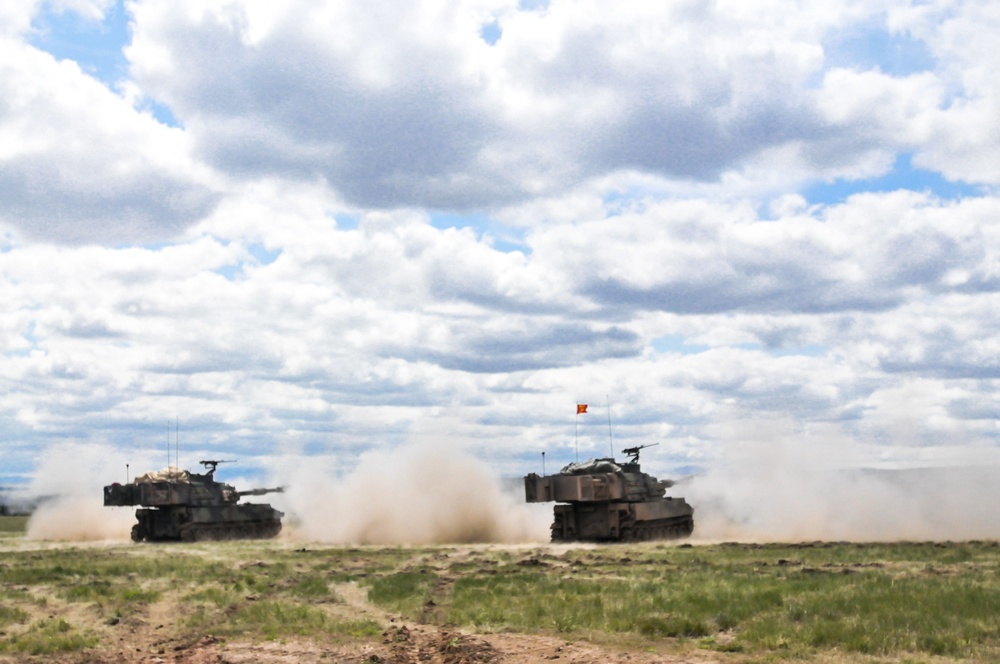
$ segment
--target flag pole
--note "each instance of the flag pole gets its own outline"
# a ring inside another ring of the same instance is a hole
[[[578,445],[578,432],[579,410],[579,406],[577,412],[575,419],[575,458],[577,463],[579,462]]]
[[[576,462],[579,463],[578,444],[578,428],[579,416],[581,413],[586,414],[587,412],[587,404],[583,404],[577,403],[576,408],[575,428],[576,430],[575,440],[576,454]]]

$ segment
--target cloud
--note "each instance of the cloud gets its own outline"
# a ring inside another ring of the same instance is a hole
[[[176,236],[179,230],[208,213],[219,198],[208,183],[208,172],[187,157],[187,141],[182,131],[162,126],[83,73],[73,61],[55,61],[50,55],[8,39],[1,39],[0,48],[0,145],[0,195],[4,202],[0,221],[18,229],[25,237],[69,244],[96,242],[112,245],[134,244]]]
[[[916,166],[973,182],[994,182],[983,145],[991,144],[991,84],[978,63],[982,40],[955,41],[991,15],[976,6],[963,7],[938,25],[936,11],[882,10],[851,2],[794,11],[765,4],[744,9],[627,3],[608,16],[586,3],[561,3],[543,10],[518,8],[507,2],[467,2],[443,12],[429,4],[378,3],[361,9],[326,3],[293,3],[275,7],[239,2],[216,6],[144,0],[130,4],[132,42],[124,46],[132,79],[120,83],[129,100],[107,90],[68,61],[58,62],[18,41],[6,41],[8,67],[0,75],[12,102],[0,114],[0,129],[11,137],[2,181],[7,223],[29,236],[71,243],[133,244],[175,237],[210,212],[228,188],[219,176],[251,183],[264,177],[325,184],[354,205],[386,209],[411,206],[453,210],[496,209],[570,191],[589,181],[624,173],[644,173],[661,182],[762,191],[820,180],[873,178],[891,169],[899,152],[913,152]],[[825,50],[857,31],[908,36],[930,47],[932,69],[896,75],[863,60],[828,63]],[[132,103],[163,103],[183,127],[165,127]],[[108,9],[107,2],[80,2],[56,6],[93,19]],[[491,45],[481,37],[483,25],[495,25],[501,36]],[[39,7],[26,2],[15,16],[28,16]]]
[[[94,436],[130,445],[180,415],[186,430],[202,432],[200,445],[254,457],[286,439],[317,453],[402,442],[417,429],[460,433],[517,475],[524,451],[572,450],[572,418],[560,415],[577,399],[598,404],[614,394],[616,440],[674,440],[672,457],[699,468],[721,435],[716,426],[744,415],[793,413],[804,422],[841,422],[863,441],[893,440],[895,428],[914,418],[906,399],[888,396],[932,379],[912,440],[942,444],[954,435],[987,442],[994,434],[970,414],[988,407],[993,349],[993,199],[947,203],[916,193],[869,194],[837,206],[808,208],[789,204],[777,218],[761,219],[750,205],[691,201],[648,203],[571,225],[541,226],[525,234],[525,252],[502,252],[470,229],[435,228],[425,213],[365,213],[356,225],[342,227],[334,220],[347,211],[330,203],[322,189],[272,187],[248,190],[239,204],[229,201],[185,240],[157,249],[14,245],[4,253],[0,284],[4,299],[1,410],[26,438],[78,435],[82,425]],[[604,450],[606,431],[586,431],[583,451]],[[600,290],[611,276],[631,291]]]
[[[1000,145],[1000,86],[994,73],[1000,63],[1000,59],[988,36],[1000,28],[1000,14],[991,3],[972,1],[955,4],[932,4],[896,8],[890,15],[890,23],[895,30],[908,32],[926,43],[938,62],[936,73],[947,87],[948,95],[942,106],[922,119],[922,141],[913,162],[920,167],[941,172],[950,180],[996,185],[1000,176],[1000,169],[988,158]]]
[[[764,221],[747,204],[714,204],[701,200],[653,202],[598,219],[538,229],[530,235],[533,259],[561,271],[564,280],[603,309],[657,310],[686,314],[710,314],[735,311],[777,311],[811,313],[846,311],[887,311],[903,305],[916,292],[949,292],[957,286],[953,279],[969,280],[992,290],[992,268],[983,243],[988,226],[979,222],[986,210],[996,205],[995,198],[949,203],[910,191],[881,195],[857,195],[844,204]]]
[[[0,5],[0,36],[16,36],[22,34],[30,27],[31,19],[41,0],[11,0]]]
[[[148,95],[167,104],[190,132],[200,155],[216,167],[245,177],[276,176],[308,180],[320,177],[355,204],[380,207],[423,206],[448,209],[495,207],[567,190],[581,181],[620,171],[642,171],[670,180],[716,182],[727,173],[752,172],[777,151],[799,156],[784,161],[796,178],[858,176],[847,165],[878,156],[883,169],[892,164],[892,152],[913,142],[912,132],[898,131],[933,106],[935,81],[930,74],[898,79],[883,75],[882,98],[863,97],[855,112],[831,112],[847,85],[835,76],[816,86],[824,67],[823,37],[851,21],[869,20],[876,15],[851,4],[828,13],[757,8],[752,12],[628,3],[606,15],[587,3],[564,3],[539,11],[514,9],[507,2],[461,4],[444,13],[429,4],[378,3],[359,9],[327,3],[291,3],[276,9],[241,2],[207,9],[198,4],[148,0],[134,4],[135,36],[127,51],[136,81]],[[480,38],[483,24],[496,23],[502,35],[493,45]],[[880,113],[873,132],[872,107]]]

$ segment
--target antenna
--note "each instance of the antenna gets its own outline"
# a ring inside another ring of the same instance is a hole
[[[607,413],[609,433],[609,445],[611,452],[611,458],[614,459],[614,448],[612,435],[611,418],[610,403],[608,394],[606,395],[607,405]]]

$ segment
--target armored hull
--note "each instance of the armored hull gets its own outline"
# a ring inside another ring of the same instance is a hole
[[[284,514],[268,505],[245,504],[229,506],[197,507],[179,506],[171,508],[141,508],[136,511],[137,523],[133,526],[131,536],[133,541],[194,541],[273,538],[279,534],[282,528],[281,518]]]
[[[104,506],[138,506],[136,513],[137,523],[133,526],[131,536],[134,541],[192,541],[273,538],[281,532],[283,513],[267,504],[239,504],[241,497],[282,491],[282,489],[256,489],[239,493],[231,485],[214,481],[215,461],[202,462],[210,470],[203,475],[172,468],[156,473],[148,473],[125,485],[115,483],[104,488]]]
[[[694,530],[693,509],[683,498],[664,496],[672,482],[658,480],[640,470],[637,458],[631,463],[616,464],[613,459],[599,459],[580,464],[571,464],[556,475],[540,476],[533,473],[525,477],[526,502],[556,502],[551,532],[552,542],[592,541],[597,542],[635,541],[684,538],[690,535]]]

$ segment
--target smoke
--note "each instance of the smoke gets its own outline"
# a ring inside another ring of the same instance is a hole
[[[933,468],[875,470],[865,459],[863,447],[843,436],[826,436],[821,439],[805,436],[779,436],[770,440],[729,444],[721,461],[706,473],[676,487],[673,495],[683,495],[695,508],[696,538],[712,540],[771,541],[837,540],[850,541],[941,540],[992,539],[1000,537],[1000,523],[992,510],[1000,498],[1000,485],[996,480],[998,468],[982,451],[956,450],[951,459],[939,460]]]
[[[108,446],[76,443],[62,443],[50,447],[44,452],[29,487],[29,493],[40,501],[29,519],[26,534],[29,539],[44,540],[70,540],[74,541],[128,539],[134,519],[132,508],[107,508],[103,506],[103,486],[119,478],[112,477],[109,468],[115,467],[120,455]],[[121,459],[120,468],[125,469],[125,462]]]
[[[524,503],[523,495],[507,494],[489,467],[465,452],[440,445],[416,444],[389,451],[376,451],[362,455],[355,468],[344,477],[337,477],[333,472],[317,467],[314,459],[302,458],[287,463],[278,481],[287,486],[282,505],[288,512],[295,536],[303,539],[338,544],[408,544],[506,542],[543,542],[548,540],[551,504],[543,511]]]

